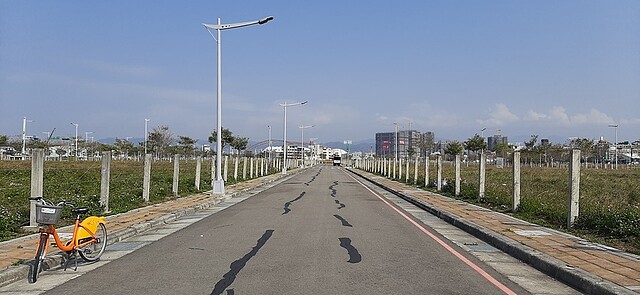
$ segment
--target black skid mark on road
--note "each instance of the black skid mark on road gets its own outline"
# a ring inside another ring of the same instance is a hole
[[[322,170],[322,168],[320,168],[318,172],[317,171],[316,175],[313,176],[311,180],[305,183],[303,183],[307,186],[314,181],[315,181],[316,177],[318,177],[320,174]]]
[[[356,248],[351,244],[351,239],[349,238],[339,238],[340,244],[340,246],[346,249],[348,253],[349,257],[348,263],[357,263],[361,262],[362,258],[360,254]]]
[[[336,218],[341,221],[342,225],[348,227],[353,227],[348,221],[341,216],[339,215],[332,215]]]
[[[337,196],[337,191],[334,187],[338,185],[338,181],[334,181],[332,185],[328,188],[331,190],[331,196],[334,198],[338,197]]]
[[[284,215],[290,212],[291,210],[289,208],[293,202],[294,202],[301,199],[306,193],[307,192],[302,192],[298,197],[288,202],[286,202],[284,208],[284,212],[281,214]]]
[[[340,201],[336,199],[337,200],[334,200],[335,203],[339,205],[337,209],[338,209],[338,210],[343,208],[347,206],[346,205],[341,203]]]
[[[257,244],[252,249],[249,253],[246,254],[241,258],[235,261],[230,264],[230,271],[223,275],[223,279],[217,282],[211,294],[214,295],[219,295],[223,293],[235,280],[240,271],[245,267],[248,261],[258,253],[258,252],[266,243],[271,237],[274,231],[275,230],[266,230],[260,239],[257,240]],[[234,294],[233,289],[227,290],[227,294]]]
[[[227,290],[227,295],[234,295],[235,293],[234,289],[231,289]]]

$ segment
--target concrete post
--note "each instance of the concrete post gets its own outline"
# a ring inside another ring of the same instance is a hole
[[[246,179],[247,165],[247,158],[245,157],[243,157],[243,174],[242,178],[245,179]]]
[[[413,183],[417,185],[418,181],[418,172],[419,160],[417,156],[415,161],[414,168],[414,179]]]
[[[152,158],[151,154],[145,154],[144,166],[143,185],[143,198],[147,203],[149,200],[150,190],[151,168],[151,162]]]
[[[179,174],[179,155],[174,155],[173,162],[174,160],[173,175],[173,182],[172,189],[173,195],[177,197],[178,195]]]
[[[238,179],[238,164],[239,158],[237,155],[234,159],[234,179],[237,183]]]
[[[441,191],[442,187],[442,155],[437,155],[437,191]]]
[[[265,174],[265,162],[264,160],[266,159],[262,158],[260,160],[261,166],[261,170],[260,170],[261,172],[260,176],[264,176]]]
[[[425,182],[424,186],[425,188],[429,186],[429,167],[430,161],[429,156],[428,154],[425,158]]]
[[[103,207],[105,212],[110,212],[109,205],[109,194],[110,174],[110,170],[112,155],[111,151],[106,151],[102,153],[101,178],[101,186],[100,203]]]
[[[254,178],[254,163],[253,158],[250,158],[250,177],[251,179]]]
[[[406,164],[406,170],[405,168],[406,173],[405,178],[405,182],[407,183],[409,182],[410,170],[410,159],[407,159]]]
[[[401,180],[402,179],[403,165],[402,165],[403,163],[402,158],[400,158],[398,164],[398,180]]]
[[[512,204],[513,202],[512,209],[514,213],[519,210],[520,204],[521,194],[520,196],[521,190],[520,186],[521,184],[521,169],[520,156],[520,152],[514,152],[512,161],[513,165],[513,199]]]
[[[485,157],[486,157],[484,153],[480,153],[479,172],[479,178],[478,197],[479,199],[483,199],[485,195],[485,171],[486,161]]]
[[[200,190],[201,171],[202,159],[203,158],[199,156],[196,160],[196,165],[195,182],[194,182],[196,190]]]
[[[567,225],[568,227],[572,227],[575,221],[579,214],[579,199],[580,177],[580,150],[574,148],[571,152],[571,160],[569,168],[569,211]]]
[[[461,164],[461,159],[460,155],[456,155],[455,158],[455,196],[461,195],[460,194],[461,190],[460,186],[461,182],[460,176]]]
[[[395,179],[396,177],[396,170],[397,162],[394,158],[393,165],[393,169],[392,178]]]
[[[228,156],[225,156],[224,159],[224,174],[223,172],[224,178],[224,182],[228,182]]]
[[[31,179],[31,197],[43,197],[43,183],[44,161],[44,149],[33,149],[32,152]],[[30,199],[30,227],[37,227],[38,225],[36,221],[36,201]]]

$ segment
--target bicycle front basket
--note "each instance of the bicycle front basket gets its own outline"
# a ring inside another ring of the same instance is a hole
[[[40,224],[57,224],[61,216],[63,207],[61,206],[53,206],[45,205],[38,203],[36,205],[36,222]]]

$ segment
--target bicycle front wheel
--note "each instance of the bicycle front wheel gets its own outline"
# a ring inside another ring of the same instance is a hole
[[[105,225],[102,223],[100,223],[95,233],[96,239],[95,241],[85,246],[78,250],[79,255],[86,261],[91,262],[96,261],[100,258],[104,251],[106,247],[107,243],[107,233]]]
[[[49,236],[50,235],[41,233],[39,241],[38,246],[34,260],[33,266],[31,274],[31,283],[35,283],[37,280],[40,272],[42,268],[43,261],[45,256],[45,251],[48,241]]]

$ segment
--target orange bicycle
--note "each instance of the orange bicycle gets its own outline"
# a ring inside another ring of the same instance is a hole
[[[71,258],[75,258],[75,269],[77,270],[77,254],[86,261],[91,262],[97,261],[104,252],[107,242],[107,233],[105,225],[106,222],[104,217],[90,216],[81,221],[80,220],[81,215],[85,214],[90,210],[85,207],[77,208],[75,204],[71,202],[62,201],[55,205],[41,197],[31,197],[30,200],[39,201],[36,204],[36,220],[40,227],[39,229],[40,235],[37,249],[30,278],[35,283],[42,269],[43,262],[49,245],[49,237],[52,235],[58,248],[62,251],[66,259],[65,269]],[[58,234],[54,225],[59,221],[64,206],[68,206],[73,207],[72,211],[76,216],[72,239],[63,244]]]

